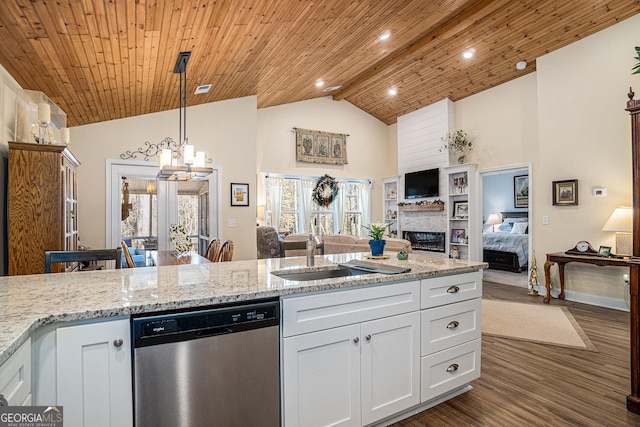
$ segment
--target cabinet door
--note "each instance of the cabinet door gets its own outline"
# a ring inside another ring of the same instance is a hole
[[[351,325],[287,338],[283,339],[283,371],[284,425],[288,427],[297,426],[311,427],[316,426],[360,426],[360,325]]]
[[[361,355],[362,417],[363,425],[369,424],[406,409],[419,403],[420,399],[420,316],[419,311],[368,322],[361,325]]]
[[[80,426],[101,426],[124,427],[133,425],[132,408],[131,351],[129,332],[129,319],[124,319],[57,328],[57,403],[64,406],[65,426],[71,427]]]
[[[10,406],[23,406],[31,404],[31,381],[32,377],[31,372],[31,339],[28,339],[0,368],[0,395],[7,400]]]

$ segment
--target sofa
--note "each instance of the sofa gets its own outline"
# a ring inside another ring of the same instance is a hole
[[[324,246],[324,254],[334,254],[360,252],[370,252],[369,242],[370,238],[362,238],[353,235],[337,234],[326,234],[328,235],[319,236]],[[403,239],[391,238],[387,237],[384,251],[387,252],[399,252],[403,250],[411,253],[411,245],[410,241]],[[308,240],[308,234],[291,234],[285,237],[284,241],[291,241]],[[286,255],[294,256],[305,255],[305,250],[296,251],[291,249]]]

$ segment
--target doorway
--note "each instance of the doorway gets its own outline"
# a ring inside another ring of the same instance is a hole
[[[171,250],[169,230],[171,224],[182,224],[187,228],[195,250],[204,255],[208,243],[211,238],[220,236],[220,196],[219,169],[214,167],[214,172],[204,180],[183,182],[156,181],[158,166],[149,162],[109,160],[107,167],[106,215],[107,221],[106,239],[107,247],[115,247],[125,240],[137,249]],[[128,183],[129,201],[123,200],[124,181]]]
[[[522,270],[519,274],[501,269],[491,268],[485,270],[485,277],[491,276],[493,281],[523,287],[528,287],[528,272],[533,260],[533,221],[532,196],[533,180],[531,163],[498,167],[479,171],[480,181],[479,201],[483,220],[483,255],[485,250],[496,250],[491,244],[500,243],[500,251],[508,252],[514,257],[518,257]],[[506,218],[516,218],[520,222],[526,222],[526,236],[519,237],[527,247],[518,246],[517,240],[495,241],[496,235],[490,237],[488,234],[496,232],[505,234],[508,224],[504,224]],[[488,216],[498,217],[499,223],[491,223]],[[523,183],[527,184],[523,191]]]

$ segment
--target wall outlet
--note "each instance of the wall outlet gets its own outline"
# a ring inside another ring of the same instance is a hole
[[[231,228],[236,227],[236,224],[235,219],[228,219],[227,224],[228,227]]]
[[[549,216],[545,215],[543,216],[542,217],[542,224],[544,225],[548,225],[549,223]]]

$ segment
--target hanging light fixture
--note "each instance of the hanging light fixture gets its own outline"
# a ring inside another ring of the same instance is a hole
[[[195,152],[194,146],[189,144],[186,129],[187,95],[187,83],[186,68],[191,52],[180,52],[177,59],[173,72],[180,75],[179,139],[177,149],[173,150],[168,148],[162,149],[160,160],[160,170],[157,176],[157,180],[178,181],[199,180],[204,178],[213,172],[212,168],[205,167],[205,152]]]

